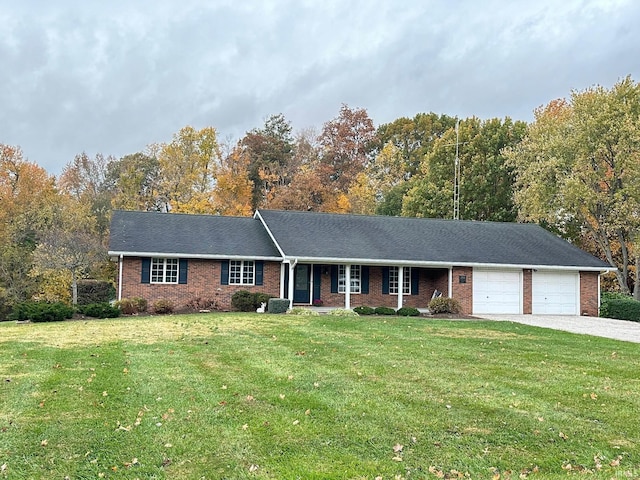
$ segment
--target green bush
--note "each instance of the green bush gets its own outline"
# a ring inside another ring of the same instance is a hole
[[[112,305],[108,303],[92,303],[94,304],[82,305],[77,308],[78,312],[82,314],[90,317],[99,318],[115,318],[120,316],[121,312],[119,308]]]
[[[95,280],[79,280],[77,286],[77,290],[78,296],[77,301],[78,305],[85,305],[103,303],[107,303],[111,300],[115,299],[115,288],[111,282]]]
[[[274,314],[278,314],[287,312],[290,303],[288,299],[270,298],[268,301],[268,312]]]
[[[157,314],[168,314],[173,313],[174,309],[174,305],[170,300],[164,299],[159,299],[153,303],[153,312]]]
[[[396,313],[397,315],[402,316],[419,316],[420,314],[419,310],[415,308],[411,307],[403,307],[399,309],[398,309]]]
[[[139,297],[134,297],[130,298],[124,298],[119,301],[115,302],[115,306],[120,309],[122,313],[129,315],[147,311],[148,304],[146,299]]]
[[[268,294],[264,293],[255,293],[254,296],[255,298],[254,305],[256,309],[260,307],[262,303],[265,303],[265,307],[266,307],[268,311],[268,303],[272,296]]]
[[[632,298],[622,294],[608,293],[602,295],[601,300],[600,316],[608,318],[636,321],[640,321],[640,303]]]
[[[269,300],[273,297],[265,293],[259,292],[254,293],[244,290],[239,290],[233,294],[231,301],[232,306],[236,310],[246,312],[255,312],[260,307],[263,302],[268,309]]]
[[[74,311],[72,308],[60,302],[48,303],[50,302],[24,302],[14,306],[12,313],[9,315],[9,319],[19,321],[29,320],[33,322],[43,322],[60,321],[72,318]]]
[[[456,314],[461,311],[461,307],[459,302],[457,299],[445,297],[439,297],[432,299],[428,305],[428,308],[431,314],[450,313]]]
[[[396,313],[395,309],[394,309],[390,307],[376,307],[375,310],[375,314],[380,315],[395,315]]]
[[[232,306],[236,310],[244,312],[248,312],[255,311],[257,307],[255,305],[255,294],[245,290],[239,290],[233,294],[231,301]]]
[[[355,312],[359,315],[372,315],[375,313],[375,309],[371,307],[367,306],[358,306],[353,309],[354,313]]]

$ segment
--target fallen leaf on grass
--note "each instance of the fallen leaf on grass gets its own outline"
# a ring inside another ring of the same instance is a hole
[[[45,447],[46,446],[48,445],[48,441],[49,440],[45,439],[41,441],[41,446]]]
[[[615,459],[610,462],[610,466],[615,467],[619,466],[620,465],[620,461],[623,457],[620,455],[618,455],[616,459]]]
[[[397,462],[401,462],[403,461],[402,457],[398,456],[394,456],[392,459],[392,460]]]
[[[394,453],[397,453],[402,451],[403,449],[403,445],[399,444],[397,444],[393,446],[393,449]]]
[[[256,472],[259,468],[259,466],[254,464],[252,464],[251,466],[250,464],[249,471],[251,473]]]
[[[563,440],[567,440],[568,438],[568,436],[562,432],[559,432],[559,437],[563,439]]]

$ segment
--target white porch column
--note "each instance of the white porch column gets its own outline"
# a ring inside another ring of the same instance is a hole
[[[351,282],[350,269],[351,265],[347,264],[346,266],[345,264],[345,309],[349,309],[351,308],[350,303],[350,294],[351,296],[350,288]]]
[[[404,267],[399,265],[398,270],[398,290],[397,305],[397,309],[399,309],[403,307],[403,301],[404,271]]]
[[[450,267],[448,271],[448,293],[447,297],[451,298],[452,297],[453,277],[453,267]]]
[[[289,264],[289,280],[288,289],[289,309],[293,308],[294,287],[295,279],[295,267],[297,262],[293,262]]]
[[[281,263],[280,274],[279,299],[280,298],[285,298],[285,288],[286,268],[287,268],[285,263]]]

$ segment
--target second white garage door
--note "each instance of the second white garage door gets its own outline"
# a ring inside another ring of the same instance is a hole
[[[533,271],[532,280],[532,314],[538,314],[575,315],[579,314],[578,310],[579,298],[579,274],[571,272],[566,273]]]
[[[476,314],[517,314],[521,313],[522,298],[522,283],[520,271],[503,271],[474,269],[473,274],[473,312]]]

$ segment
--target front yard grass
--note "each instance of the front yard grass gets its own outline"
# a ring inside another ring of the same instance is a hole
[[[277,479],[568,478],[640,478],[640,347],[635,344],[501,322],[368,317],[352,318],[246,314],[203,314],[35,324],[0,323],[0,478]]]

